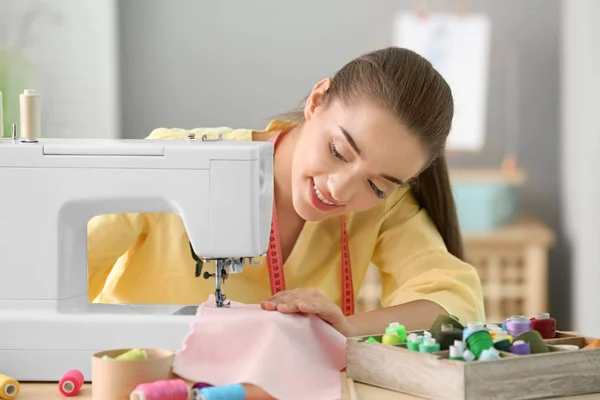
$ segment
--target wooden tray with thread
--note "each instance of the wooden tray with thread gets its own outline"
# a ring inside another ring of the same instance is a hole
[[[405,344],[399,345],[365,342],[369,336],[349,338],[347,342],[347,376],[355,381],[428,399],[443,400],[499,399],[536,399],[600,393],[600,348],[581,349],[596,339],[558,330],[555,338],[545,340],[551,352],[541,354],[523,355],[501,352],[499,360],[469,362],[450,360],[446,350],[435,353],[424,353],[408,350]],[[568,350],[555,346],[560,344],[577,345],[580,350]],[[381,342],[381,335],[372,337]]]

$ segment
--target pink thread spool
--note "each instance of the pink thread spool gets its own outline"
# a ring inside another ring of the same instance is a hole
[[[168,380],[162,380],[138,385],[130,395],[130,400],[187,400],[190,395],[190,391],[186,383],[181,379],[172,379]]]
[[[78,370],[74,369],[66,372],[60,380],[58,384],[58,388],[60,392],[63,396],[68,397],[76,396],[79,392],[84,382],[84,378],[82,373]]]

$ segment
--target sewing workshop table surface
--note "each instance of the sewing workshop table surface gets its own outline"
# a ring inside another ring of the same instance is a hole
[[[350,397],[347,380],[344,372],[341,373],[342,393],[342,400],[417,400],[421,398],[409,395],[395,392],[359,383],[355,383],[357,398],[353,399]],[[39,400],[66,399],[59,393],[56,383],[27,383],[25,382],[21,384],[21,391],[17,399],[20,400]],[[92,400],[91,388],[91,384],[85,384],[78,396],[74,397],[79,400]],[[600,394],[595,394],[569,397],[555,398],[566,400],[600,400]]]

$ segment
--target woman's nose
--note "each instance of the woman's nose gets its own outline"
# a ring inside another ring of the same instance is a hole
[[[329,192],[335,201],[342,203],[348,203],[353,197],[358,189],[359,183],[356,175],[350,171],[347,171],[329,176],[327,183]]]

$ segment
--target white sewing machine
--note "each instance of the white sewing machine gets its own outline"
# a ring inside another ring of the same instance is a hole
[[[221,273],[239,273],[245,259],[265,254],[268,245],[273,201],[273,144],[268,142],[212,141],[203,140],[112,140],[42,139],[30,142],[10,139],[0,139],[0,372],[21,381],[58,381],[69,369],[80,369],[87,380],[91,379],[91,357],[93,353],[110,349],[142,347],[178,350],[189,328],[194,315],[180,315],[181,306],[89,304],[87,289],[87,222],[96,215],[135,212],[176,212],[182,217],[194,251],[205,259],[217,259],[216,295],[220,295]],[[202,279],[191,270],[189,279]]]

